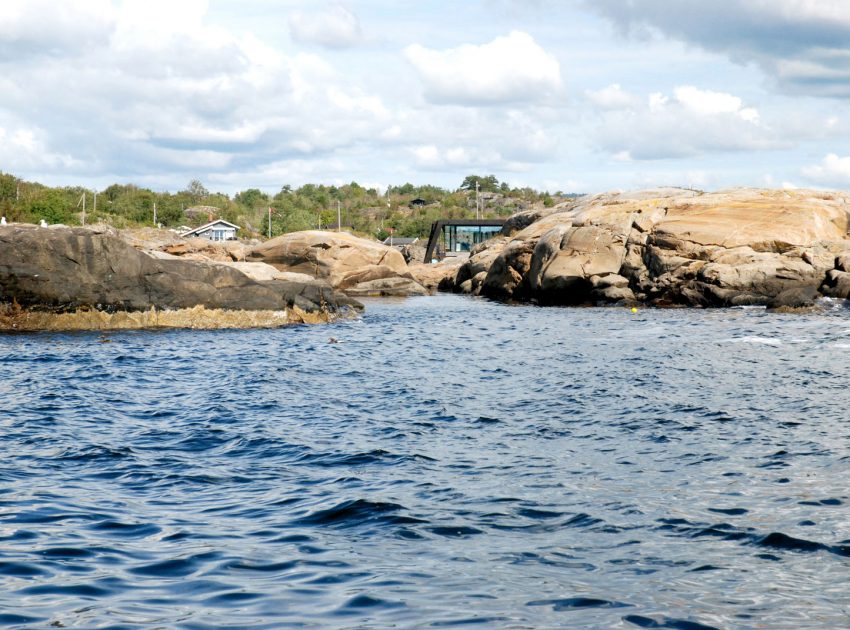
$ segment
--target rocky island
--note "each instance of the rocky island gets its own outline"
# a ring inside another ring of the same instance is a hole
[[[163,240],[104,229],[10,225],[0,228],[0,328],[17,330],[167,327],[210,328],[272,326],[308,322],[330,322],[363,309],[354,297],[426,295],[436,289],[546,305],[598,305],[602,304],[709,307],[759,305],[788,310],[811,307],[819,296],[847,298],[850,293],[850,208],[841,193],[815,191],[739,189],[709,193],[673,188],[601,194],[513,215],[506,222],[501,235],[477,246],[466,261],[456,258],[432,265],[406,261],[398,250],[345,233],[310,231],[290,233],[264,242],[218,244],[203,240]]]
[[[161,327],[214,328],[278,326],[288,324],[332,321],[362,308],[360,304],[324,283],[307,278],[299,281],[280,279],[257,280],[228,265],[173,258],[160,259],[140,251],[114,235],[83,228],[19,226],[4,226],[0,231],[0,329],[31,330],[113,329]]]
[[[738,189],[711,193],[676,188],[602,194],[583,198],[542,211],[516,214],[507,221],[501,236],[479,245],[454,276],[444,279],[441,288],[503,300],[532,301],[543,305],[620,304],[643,303],[656,306],[684,306],[715,307],[763,304],[775,308],[809,307],[818,296],[847,298],[850,287],[850,241],[847,236],[850,207],[842,193],[801,190]]]

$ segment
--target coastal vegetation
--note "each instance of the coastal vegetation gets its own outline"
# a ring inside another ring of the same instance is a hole
[[[113,184],[101,190],[91,190],[79,186],[51,187],[0,172],[0,213],[10,221],[36,223],[43,219],[51,224],[79,225],[83,223],[103,223],[118,228],[161,225],[172,228],[199,226],[214,218],[221,218],[241,226],[243,236],[269,236],[269,208],[271,208],[271,236],[309,229],[336,226],[338,211],[343,227],[355,233],[382,239],[391,234],[407,237],[427,237],[432,222],[438,218],[464,218],[476,216],[476,198],[480,204],[479,213],[483,218],[504,217],[534,206],[550,206],[575,194],[542,192],[527,188],[514,188],[492,176],[468,175],[455,191],[431,185],[393,185],[382,191],[353,182],[340,186],[309,183],[296,188],[284,184],[275,195],[251,187],[232,195],[211,191],[199,180],[191,180],[183,191],[160,192],[132,184]]]

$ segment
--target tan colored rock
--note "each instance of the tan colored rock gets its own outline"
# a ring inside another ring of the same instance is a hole
[[[604,193],[561,205],[529,224],[527,215],[514,223],[525,226],[510,239],[496,240],[462,267],[457,278],[459,284],[471,279],[486,266],[488,273],[481,292],[500,299],[532,299],[545,303],[580,303],[593,300],[628,301],[633,290],[638,291],[636,297],[657,304],[685,304],[709,306],[744,304],[765,304],[782,293],[788,296],[810,295],[809,287],[821,287],[832,295],[845,295],[846,279],[842,274],[850,274],[850,242],[847,235],[849,209],[842,194],[807,190],[773,190],[739,189],[709,193],[679,189],[659,189],[624,193]],[[605,277],[623,278],[614,284],[601,283]]]
[[[248,246],[238,241],[215,242],[202,238],[191,238],[163,246],[160,250],[173,255],[195,260],[209,260],[221,262],[244,261],[249,250]]]
[[[304,231],[282,235],[254,247],[247,256],[249,262],[264,262],[284,271],[305,274],[327,281],[336,289],[346,290],[364,283],[391,278],[414,280],[400,252],[375,241],[360,238],[344,232]]]
[[[366,281],[357,284],[345,290],[346,294],[353,297],[397,297],[420,296],[428,295],[429,291],[415,280],[396,276]]]
[[[459,269],[467,261],[458,257],[449,257],[437,263],[416,263],[412,262],[408,263],[408,270],[416,281],[430,291],[436,291],[440,286],[444,290],[451,289],[446,285],[449,283],[453,284]]]
[[[515,239],[509,242],[505,248],[496,256],[481,286],[481,294],[499,299],[521,299],[525,297],[525,278],[531,268],[531,262],[535,241]]]
[[[254,280],[260,281],[279,280],[304,283],[319,282],[316,278],[305,274],[281,271],[271,265],[259,262],[226,262],[217,264],[223,264],[238,270]]]
[[[460,287],[466,280],[470,280],[479,273],[488,271],[497,257],[511,239],[504,237],[496,237],[474,247],[470,254],[469,258],[463,260],[461,265],[457,272],[454,284]]]

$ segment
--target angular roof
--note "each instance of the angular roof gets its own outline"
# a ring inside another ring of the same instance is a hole
[[[236,225],[226,221],[222,219],[218,219],[198,227],[180,234],[181,237],[185,237],[190,236],[194,234],[200,233],[214,226],[221,224],[225,226],[233,228],[237,230],[242,229]]]
[[[401,246],[413,244],[419,241],[418,237],[413,238],[407,237],[386,237],[382,242],[383,244],[388,245]]]

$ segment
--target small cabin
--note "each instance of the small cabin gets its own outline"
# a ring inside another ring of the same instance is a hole
[[[236,233],[241,227],[220,219],[211,222],[194,229],[181,233],[181,237],[188,238],[192,238],[196,237],[208,239],[212,241],[221,241],[236,240]]]

